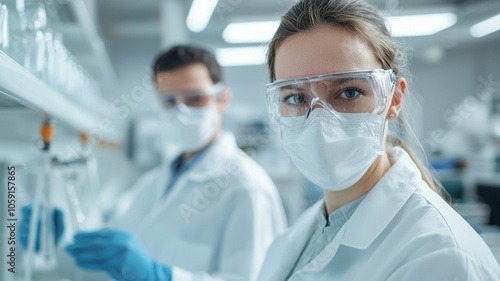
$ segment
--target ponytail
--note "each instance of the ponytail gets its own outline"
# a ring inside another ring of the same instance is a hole
[[[399,147],[403,149],[410,157],[414,163],[421,173],[422,179],[430,188],[444,199],[449,203],[451,203],[451,198],[447,191],[444,188],[440,182],[430,171],[427,167],[423,165],[421,161],[416,156],[412,149],[404,142],[400,139],[392,135],[388,135],[386,138],[386,145],[388,150],[395,147]]]

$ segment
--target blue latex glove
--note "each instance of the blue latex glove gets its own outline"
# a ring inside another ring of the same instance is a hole
[[[149,257],[136,237],[129,233],[114,229],[106,229],[93,232],[83,232],[77,233],[74,237],[74,244],[67,246],[66,250],[75,260],[78,267],[89,270],[102,271],[106,272],[119,281],[170,281],[172,275],[170,267],[159,264]]]
[[[23,206],[21,213],[21,219],[19,229],[19,238],[22,246],[26,249],[28,244],[32,211],[33,207],[31,203],[27,205]],[[54,231],[55,235],[55,242],[57,246],[64,232],[64,216],[62,211],[56,208],[53,212]],[[38,231],[36,235],[35,251],[40,251],[40,231]],[[40,230],[41,222],[39,218],[37,229]]]

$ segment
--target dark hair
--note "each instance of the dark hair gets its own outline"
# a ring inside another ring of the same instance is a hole
[[[221,68],[214,55],[210,52],[202,48],[188,45],[177,45],[158,55],[153,65],[154,80],[156,81],[156,77],[158,73],[176,70],[192,64],[199,63],[203,64],[208,69],[210,77],[214,84],[219,83],[222,79],[222,73]]]

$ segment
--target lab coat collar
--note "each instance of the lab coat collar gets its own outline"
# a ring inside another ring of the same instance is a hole
[[[418,187],[422,180],[421,173],[407,153],[401,148],[396,147],[388,153],[393,155],[394,163],[390,169],[371,190],[345,225],[345,231],[340,243],[346,246],[362,250],[367,249],[392,220],[410,197]]]
[[[163,164],[161,168],[164,172],[160,173],[161,175],[155,190],[158,199],[157,202],[163,206],[168,206],[172,200],[176,200],[177,196],[174,194],[185,192],[186,182],[204,182],[226,172],[228,160],[230,158],[236,153],[237,149],[236,142],[233,134],[231,133],[222,132],[218,139],[208,147],[206,148],[205,155],[196,163],[194,163],[193,167],[180,175],[166,199],[163,199],[162,195],[163,195],[168,182],[171,176],[170,164]],[[163,210],[163,208],[155,208],[155,212],[151,212],[141,223],[141,229],[148,229],[144,226],[150,225],[157,214]]]
[[[192,181],[197,181],[202,182],[227,172],[228,167],[224,167],[229,163],[228,159],[232,158],[238,149],[237,147],[235,138],[233,134],[229,132],[221,132],[221,133],[217,140],[208,147],[199,163],[197,163],[188,171],[186,176]]]
[[[323,200],[320,200],[304,212],[289,230],[288,235],[285,236],[286,238],[285,242],[280,245],[282,249],[277,251],[284,253],[279,265],[276,269],[274,276],[271,280],[285,280],[296,263],[316,227],[317,222],[314,218],[318,212],[322,211]]]

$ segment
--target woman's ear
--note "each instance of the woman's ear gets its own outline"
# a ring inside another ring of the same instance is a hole
[[[219,112],[222,113],[226,110],[231,98],[231,92],[229,88],[229,87],[226,86],[221,92],[218,104]]]
[[[386,119],[396,119],[399,114],[402,108],[403,99],[403,95],[405,94],[407,87],[407,83],[406,79],[401,77],[396,82],[394,93],[392,99],[391,104],[387,113]]]

